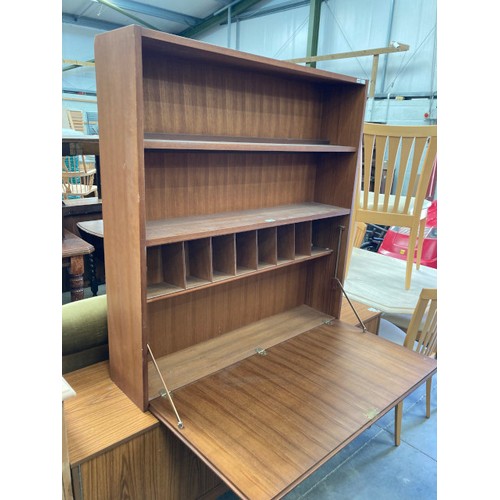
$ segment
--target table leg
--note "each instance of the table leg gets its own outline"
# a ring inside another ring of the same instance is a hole
[[[75,301],[80,300],[84,298],[84,291],[83,287],[84,281],[84,260],[83,255],[79,255],[70,258],[69,276],[70,280],[71,297],[71,301]]]
[[[88,257],[89,264],[90,280],[90,286],[93,296],[97,296],[98,290],[98,285],[96,277],[96,267],[94,258],[94,254],[89,254]]]

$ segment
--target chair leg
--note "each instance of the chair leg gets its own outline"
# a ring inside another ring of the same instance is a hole
[[[356,224],[355,220],[353,219],[351,230],[347,244],[347,248],[345,264],[345,270],[344,275],[347,279],[353,248],[354,248],[354,243],[356,231],[355,223]]]
[[[431,389],[432,377],[426,380],[426,418],[430,418],[431,412],[431,407],[430,409],[431,403]]]
[[[423,247],[424,238],[425,234],[426,218],[424,218],[424,219],[420,221],[418,232],[417,241],[417,252],[416,269],[419,269],[421,264],[421,259]]]
[[[407,263],[405,283],[405,287],[407,290],[410,288],[411,282],[412,270],[414,262],[414,258],[416,238],[418,230],[418,228],[412,227],[410,230],[408,245],[407,256]]]
[[[399,446],[400,444],[401,432],[402,422],[403,406],[403,402],[401,401],[395,408],[395,430],[394,434],[395,446]]]

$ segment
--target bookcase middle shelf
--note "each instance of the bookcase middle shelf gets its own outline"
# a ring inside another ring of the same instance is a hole
[[[201,238],[267,228],[277,226],[346,215],[350,213],[351,209],[313,202],[305,202],[286,205],[205,215],[198,215],[146,221],[146,246],[151,247],[168,243],[178,242]]]
[[[186,292],[195,288],[203,288],[255,274],[333,254],[333,250],[325,243],[335,227],[337,217],[326,218],[249,230],[182,241],[153,246],[147,249],[147,301],[151,302]]]

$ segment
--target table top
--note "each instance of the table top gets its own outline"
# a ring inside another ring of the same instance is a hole
[[[98,143],[99,139],[99,136],[94,134],[74,134],[76,133],[71,134],[68,132],[63,133],[62,138],[62,142],[67,142],[65,143],[74,142],[94,142]]]
[[[103,239],[104,232],[103,227],[103,222],[102,218],[97,220],[81,221],[77,223],[77,227],[84,232]]]
[[[62,154],[65,156],[82,154],[95,155],[99,155],[99,136],[97,135],[76,134],[66,135],[63,132],[62,141]]]
[[[437,288],[437,270],[433,268],[422,266],[417,270],[414,264],[410,289],[406,290],[405,285],[406,261],[354,247],[348,272],[344,287],[350,299],[369,305],[385,313],[402,314],[412,314],[418,300],[422,288]]]
[[[64,237],[62,240],[62,257],[65,258],[73,257],[81,255],[90,254],[95,250],[93,245],[90,244],[69,231],[65,229],[64,232]]]
[[[159,424],[158,420],[148,412],[142,412],[111,380],[109,374],[109,361],[104,361],[76,371],[64,374],[66,381],[74,389],[76,396],[65,401],[64,406],[67,429],[69,458],[72,466],[76,465],[113,447]]]
[[[62,213],[63,217],[87,214],[93,214],[93,213],[102,215],[102,200],[93,197],[89,198],[85,198],[71,199],[63,200],[62,205]]]
[[[377,309],[362,303],[352,300],[351,299],[351,303],[359,317],[363,322],[367,322],[381,314],[381,311],[377,310]],[[359,321],[347,300],[343,297],[342,301],[340,319],[342,321],[352,325],[358,325]]]

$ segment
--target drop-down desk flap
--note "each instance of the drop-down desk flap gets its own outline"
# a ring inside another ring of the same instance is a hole
[[[157,397],[150,402],[150,410],[225,481],[228,486],[242,498],[254,500],[280,498],[396,405],[436,371],[436,362],[401,346],[336,320],[326,323],[269,348],[257,351],[254,355],[171,392],[171,396],[183,424],[180,428],[174,411],[167,397]]]

